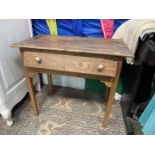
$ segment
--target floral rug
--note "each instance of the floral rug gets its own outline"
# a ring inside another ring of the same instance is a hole
[[[103,128],[102,124],[103,124],[104,109],[105,107],[104,96],[97,94],[86,92],[83,90],[78,90],[70,88],[65,88],[55,87],[54,93],[52,95],[48,95],[47,88],[48,87],[44,86],[43,90],[37,93],[37,98],[39,110],[39,115],[35,117],[31,111],[30,102],[28,94],[22,102],[18,104],[18,106],[14,108],[13,113],[13,117],[14,123],[12,127],[8,127],[5,122],[1,117],[0,120],[0,134],[23,135],[83,135],[119,135],[126,134],[126,131],[123,119],[121,108],[119,102],[114,102],[111,117],[109,124],[107,128]]]

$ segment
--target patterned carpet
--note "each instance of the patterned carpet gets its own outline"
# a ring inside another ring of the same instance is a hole
[[[13,113],[14,124],[12,127],[8,127],[5,122],[1,117],[0,120],[0,134],[21,135],[43,135],[41,134],[50,135],[119,135],[126,134],[126,131],[122,115],[120,104],[118,102],[114,102],[113,109],[110,122],[108,128],[104,128],[102,127],[104,112],[105,103],[104,102],[104,97],[98,94],[90,93],[86,92],[82,90],[77,90],[69,88],[62,88],[56,87],[53,95],[48,95],[47,89],[46,85],[41,92],[37,93],[37,98],[39,106],[39,110],[40,112],[38,116],[33,116],[29,102],[31,101],[28,96],[16,107],[14,108]]]

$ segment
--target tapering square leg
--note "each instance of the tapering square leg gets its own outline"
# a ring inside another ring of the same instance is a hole
[[[109,92],[108,99],[106,103],[105,112],[103,126],[106,127],[107,127],[110,117],[110,115],[112,111],[112,106],[114,98],[115,93],[117,86],[121,70],[122,65],[122,61],[118,61],[116,76],[113,80],[112,83],[111,87],[108,89],[110,89]]]
[[[52,76],[49,72],[47,75],[48,81],[48,86],[49,94],[53,93],[52,80]]]
[[[26,76],[27,84],[28,84],[29,94],[31,99],[31,103],[32,109],[35,115],[38,115],[38,111],[37,102],[35,94],[33,87],[33,78],[28,76]]]

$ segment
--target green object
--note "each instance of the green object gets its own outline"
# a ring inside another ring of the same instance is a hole
[[[97,93],[105,93],[106,88],[105,85],[98,80],[86,79],[85,84],[85,90],[90,92]]]
[[[95,93],[105,93],[106,89],[106,86],[98,80],[86,79],[85,86],[85,90],[88,91]],[[121,93],[123,88],[123,83],[122,78],[120,78],[117,88],[116,92]]]

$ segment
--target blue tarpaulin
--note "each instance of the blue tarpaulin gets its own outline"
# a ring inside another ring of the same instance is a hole
[[[57,23],[58,35],[71,36],[76,36],[91,37],[95,37],[104,38],[103,33],[101,29],[101,24],[99,19],[57,19],[56,22]],[[32,19],[32,23],[33,31],[34,35],[39,35],[43,34],[47,35],[46,34],[50,35],[50,31],[45,19]],[[115,32],[120,25],[124,23],[127,19],[115,19],[114,22],[114,27],[113,32]]]
[[[32,24],[33,32],[34,36],[39,35],[50,35],[50,31],[45,19],[32,19]]]
[[[75,36],[92,37],[98,37],[102,38],[103,36],[103,34],[101,30],[100,20],[92,19],[94,20],[88,19],[84,19],[70,20],[72,19],[68,20],[64,20],[58,19],[57,21],[58,35],[71,36]]]

